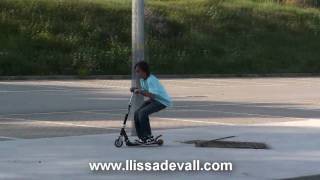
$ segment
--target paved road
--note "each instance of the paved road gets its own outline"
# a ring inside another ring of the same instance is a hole
[[[218,125],[251,125],[278,122],[320,120],[320,78],[256,78],[234,79],[166,79],[162,81],[174,99],[174,107],[170,108],[163,112],[156,114],[152,117],[152,126],[156,129],[179,128]],[[70,80],[66,81],[0,81],[0,140],[7,140],[81,135],[110,133],[117,132],[126,109],[129,94],[130,80]]]
[[[1,141],[0,146],[1,151],[0,158],[0,179],[9,180],[19,180],[24,179],[41,180],[45,179],[54,180],[58,179],[95,180],[138,180],[145,179],[162,180],[166,179],[185,180],[199,179],[204,180],[223,180],[227,179],[234,180],[260,180],[279,179],[312,175],[313,179],[319,179],[319,171],[320,154],[319,149],[320,139],[319,128],[292,127],[246,126],[212,126],[206,127],[160,130],[156,132],[164,135],[165,144],[161,147],[128,147],[116,148],[113,144],[116,134],[103,134],[39,139],[8,141]],[[127,160],[136,160],[140,162],[162,162],[166,160],[177,162],[190,162],[195,159],[204,162],[232,162],[232,172],[210,172],[198,171],[194,172],[186,171],[181,172],[161,171],[90,171],[89,162],[123,162]],[[266,143],[270,149],[209,148],[196,147],[192,144],[179,143],[183,141],[199,139],[207,140],[230,136],[236,136],[225,141],[232,141],[245,142],[245,141]],[[299,178],[304,180],[310,178]]]

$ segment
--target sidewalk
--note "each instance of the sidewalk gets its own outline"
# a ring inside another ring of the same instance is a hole
[[[154,134],[164,134],[165,145],[161,147],[146,148],[132,147],[115,148],[113,144],[115,138],[118,134],[98,135],[91,135],[55,138],[48,138],[25,140],[4,141],[0,143],[1,154],[0,173],[0,179],[120,179],[142,179],[162,179],[194,179],[194,178],[205,179],[277,179],[320,174],[320,153],[319,149],[320,139],[319,128],[301,127],[293,127],[277,126],[273,124],[272,126],[220,126],[180,129],[174,129],[162,131],[155,131]],[[100,162],[123,161],[129,159],[135,160],[155,161],[159,160],[184,161],[198,159],[205,161],[232,161],[234,171],[230,173],[210,173],[160,172],[146,173],[148,172],[136,173],[130,172],[124,173],[90,172],[88,162]],[[238,141],[249,141],[264,142],[272,148],[268,150],[238,149],[197,148],[192,145],[179,143],[178,141],[200,139],[214,139],[232,135],[236,137],[229,140]]]

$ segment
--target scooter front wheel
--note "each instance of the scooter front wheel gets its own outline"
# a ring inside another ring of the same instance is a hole
[[[122,147],[123,143],[123,141],[121,137],[119,137],[115,140],[114,145],[119,148]]]

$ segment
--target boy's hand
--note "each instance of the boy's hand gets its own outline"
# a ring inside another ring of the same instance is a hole
[[[152,98],[156,97],[153,95],[153,94],[138,88],[133,88],[135,87],[131,88],[130,89],[131,92],[136,94],[140,94],[147,97]]]
[[[143,94],[144,91],[143,90],[138,88],[133,87],[131,88],[130,89],[130,90],[132,93],[144,95]]]
[[[143,91],[140,89],[136,88],[136,90],[135,88],[133,92],[136,94],[142,94]]]
[[[131,87],[133,88],[130,88],[130,92],[134,93],[136,89],[139,89],[135,87]]]

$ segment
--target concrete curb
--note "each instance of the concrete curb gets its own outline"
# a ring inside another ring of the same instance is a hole
[[[156,75],[161,78],[171,79],[172,78],[206,78],[271,78],[277,78],[284,77],[282,78],[289,77],[287,78],[302,77],[320,77],[320,73],[277,73],[273,74],[173,74],[169,75],[161,74]],[[4,81],[19,80],[80,80],[101,79],[129,79],[132,77],[129,75],[99,75],[85,76],[63,75],[53,75],[51,76],[0,76],[0,80]]]

